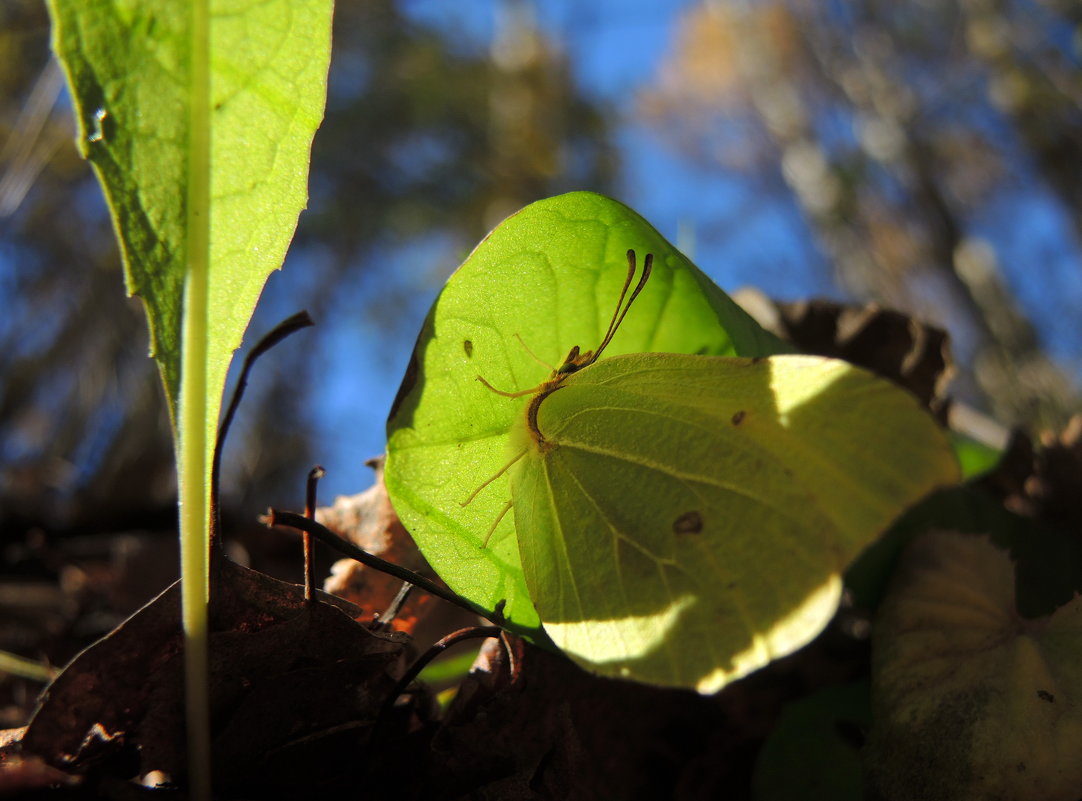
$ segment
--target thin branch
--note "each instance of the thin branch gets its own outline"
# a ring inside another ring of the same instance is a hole
[[[390,628],[390,625],[397,616],[408,599],[414,587],[411,583],[404,581],[395,597],[385,610],[377,615],[370,627],[372,630]]]
[[[444,637],[431,646],[428,650],[414,661],[399,680],[386,699],[373,728],[375,730],[380,729],[380,722],[386,719],[397,699],[417,677],[430,662],[450,647],[459,643],[473,639],[499,638],[504,632],[497,626],[478,626],[460,629]]]
[[[295,332],[314,323],[307,311],[301,311],[278,324],[258,342],[246,356],[228,408],[220,424],[214,449],[211,476],[211,497],[213,526],[210,537],[212,547],[219,542],[220,528],[220,506],[219,502],[220,474],[222,453],[227,435],[246,388],[249,374],[256,360],[267,351]]]
[[[314,578],[314,565],[311,535],[306,530],[303,535],[304,569],[304,594],[305,600],[310,602],[313,598]],[[322,466],[317,465],[310,470],[306,484],[306,496],[304,517],[311,520],[315,520],[316,502],[316,493],[319,480],[325,476],[326,472]]]
[[[269,526],[281,525],[306,532],[335,550],[371,568],[396,577],[480,617],[492,619],[493,613],[469,601],[413,571],[382,559],[367,552],[316,522],[296,513],[271,508],[263,521]]]

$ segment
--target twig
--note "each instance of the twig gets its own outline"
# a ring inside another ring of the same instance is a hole
[[[377,615],[376,619],[373,620],[370,628],[375,629],[389,628],[390,624],[399,613],[409,596],[414,586],[411,583],[404,581],[396,595],[387,608]]]
[[[472,639],[500,638],[504,631],[497,626],[477,626],[460,629],[444,637],[431,646],[428,650],[414,661],[399,680],[384,702],[372,730],[377,731],[381,728],[381,722],[386,719],[398,698],[432,660],[454,645]]]
[[[465,610],[482,617],[491,619],[492,613],[413,571],[382,559],[371,554],[337,535],[315,521],[293,512],[281,511],[271,508],[264,519],[268,526],[282,525],[306,532],[344,555],[354,559],[367,566],[393,576],[407,582]]]
[[[314,323],[307,311],[301,311],[278,324],[256,344],[246,356],[228,408],[219,427],[213,454],[211,474],[211,506],[212,528],[210,534],[210,543],[212,547],[219,543],[221,524],[219,498],[221,458],[224,445],[228,432],[247,385],[248,376],[256,360],[267,351],[295,332]]]
[[[307,531],[303,531],[304,568],[304,594],[305,600],[310,602],[313,598],[314,578],[314,563],[312,553],[312,545],[311,534]],[[314,521],[316,506],[316,491],[319,480],[327,474],[322,466],[317,465],[309,472],[306,487],[305,518]]]

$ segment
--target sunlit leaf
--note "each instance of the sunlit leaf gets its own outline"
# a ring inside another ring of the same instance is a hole
[[[738,331],[749,348],[774,344],[743,317],[714,299],[725,297],[627,209],[594,196],[569,196],[530,207],[492,234],[448,284],[420,337],[414,368],[390,422],[387,490],[433,567],[459,592],[525,628],[539,618],[548,637],[567,654],[594,672],[709,692],[803,645],[819,632],[837,609],[843,567],[902,511],[932,489],[957,480],[957,466],[943,433],[910,394],[845,362],[817,357],[738,358],[703,355],[732,348],[727,332]],[[620,286],[643,288],[600,361],[569,347],[597,348],[622,297]],[[586,204],[637,225],[602,228],[594,247],[578,228]],[[562,366],[545,370],[527,351],[544,342],[539,358]],[[647,254],[662,268],[647,282]],[[493,386],[523,395],[508,398]]]
[[[121,245],[128,288],[144,300],[150,329],[151,350],[162,374],[177,447],[189,740],[194,797],[209,797],[209,746],[206,689],[206,618],[212,458],[225,376],[269,272],[280,267],[307,194],[307,171],[311,139],[323,115],[330,48],[331,0],[214,0],[126,2],[122,0],[52,0],[54,47],[66,71],[79,122],[79,144],[103,185]]]
[[[761,355],[784,350],[784,345],[765,332],[704,275],[636,213],[614,200],[580,191],[532,204],[503,222],[474,251],[447,284],[427,317],[388,425],[387,487],[398,513],[438,573],[453,588],[492,610],[499,602],[510,625],[521,630],[535,629],[539,622],[523,580],[511,516],[507,516],[486,550],[479,547],[484,530],[496,518],[507,495],[481,494],[466,508],[459,506],[479,483],[506,463],[507,434],[522,415],[521,405],[487,392],[475,379],[478,374],[507,391],[532,387],[547,376],[548,370],[533,359],[527,349],[551,364],[561,361],[571,346],[594,347],[605,332],[627,271],[627,249],[655,256],[651,290],[641,296],[608,349],[608,355],[648,351],[683,353]]]
[[[145,300],[152,336],[152,351],[160,367],[174,418],[180,383],[184,283],[192,258],[209,263],[206,360],[214,413],[232,351],[238,346],[267,276],[281,265],[306,197],[310,141],[323,116],[329,58],[331,0],[211,2],[209,20],[209,96],[202,99],[194,57],[193,9],[200,4],[152,0],[144,2],[53,0],[54,45],[68,76],[79,123],[78,144],[102,181],[122,247],[129,290]],[[209,253],[189,253],[189,210],[197,225],[209,220]],[[196,210],[187,207],[190,184],[209,179],[209,206]],[[207,117],[192,116],[201,99],[209,105]],[[218,415],[211,413],[208,423],[212,432]],[[201,163],[192,154],[204,153]]]

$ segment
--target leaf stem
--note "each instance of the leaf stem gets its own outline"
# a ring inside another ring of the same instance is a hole
[[[6,674],[38,682],[48,683],[57,675],[58,671],[46,664],[5,651],[0,650],[0,674]]]
[[[308,312],[302,310],[279,323],[256,343],[246,355],[229,404],[219,426],[213,454],[211,477],[211,498],[213,519],[211,533],[211,546],[217,545],[220,534],[219,504],[221,462],[230,427],[245,393],[249,376],[257,360],[263,355],[289,336],[304,328],[315,324]]]
[[[213,430],[218,420],[209,420],[209,411],[219,406],[208,397],[208,311],[210,256],[211,143],[210,116],[210,19],[209,0],[193,0],[190,6],[190,34],[188,152],[186,210],[186,261],[182,322],[182,361],[179,397],[178,456],[182,591],[182,618],[185,636],[185,676],[189,798],[206,801],[211,798],[211,763],[208,676],[208,640],[210,489],[211,462],[208,447],[208,428]]]

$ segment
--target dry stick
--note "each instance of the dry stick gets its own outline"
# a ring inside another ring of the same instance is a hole
[[[374,630],[381,629],[388,629],[395,618],[398,614],[408,598],[412,590],[414,585],[408,582],[404,581],[395,597],[385,610],[381,613],[377,614],[370,625],[370,629]]]
[[[210,534],[210,547],[220,546],[220,531],[221,527],[219,498],[220,470],[223,447],[230,427],[245,390],[249,373],[256,360],[264,353],[295,332],[314,323],[307,311],[302,311],[281,322],[260,340],[246,356],[228,408],[219,427],[213,454],[211,474],[211,510],[212,526]]]
[[[370,567],[405,581],[465,610],[484,618],[493,619],[493,613],[473,603],[413,571],[375,556],[337,535],[315,521],[293,512],[281,511],[271,508],[263,521],[269,526],[281,525],[307,532],[333,549]],[[501,623],[501,619],[492,622]]]
[[[461,642],[473,639],[499,638],[504,633],[498,626],[477,626],[460,629],[444,637],[431,646],[428,650],[414,661],[399,680],[386,699],[373,727],[378,730],[382,721],[386,719],[398,698],[433,659],[441,654],[448,648]]]
[[[314,584],[314,566],[311,535],[308,531],[302,532],[304,557],[304,597],[306,601],[312,601]],[[306,488],[305,517],[311,520],[315,520],[316,500],[316,491],[319,480],[327,474],[322,466],[317,465],[309,471]]]

